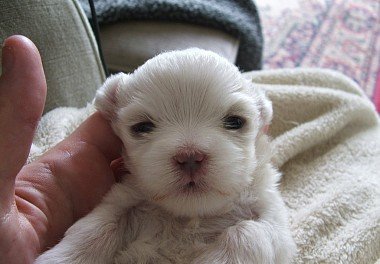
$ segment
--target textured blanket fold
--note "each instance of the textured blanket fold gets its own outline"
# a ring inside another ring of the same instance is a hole
[[[272,146],[274,154],[273,163],[284,173],[279,185],[290,214],[291,226],[298,248],[298,255],[293,263],[374,263],[380,259],[380,130],[379,119],[372,105],[355,83],[342,75],[331,71],[312,69],[294,69],[246,73],[246,77],[252,79],[253,84],[265,90],[273,102],[274,118],[269,132],[273,138]],[[65,137],[93,111],[92,106],[83,109],[63,108],[54,110],[44,116],[38,129],[30,156],[30,161]]]
[[[119,21],[138,20],[151,20],[168,21],[190,23],[210,27],[221,30],[234,36],[240,39],[240,44],[236,62],[236,65],[243,71],[257,70],[262,68],[263,38],[259,16],[254,1],[250,0],[143,0],[94,0],[94,3],[100,25]],[[91,12],[88,4],[88,0],[79,0],[87,16],[91,19]]]

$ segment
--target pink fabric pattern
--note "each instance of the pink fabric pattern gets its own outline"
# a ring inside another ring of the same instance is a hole
[[[363,89],[366,94],[374,103],[380,113],[380,0],[291,0],[283,7],[279,7],[280,1],[257,0],[261,17],[265,42],[264,68],[268,69],[290,67],[320,67],[332,69],[342,72],[356,81]]]

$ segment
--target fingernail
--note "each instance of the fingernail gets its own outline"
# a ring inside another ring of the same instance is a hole
[[[6,41],[3,45],[2,50],[2,73],[7,73],[5,72],[11,71],[14,63],[14,59],[13,48],[9,46],[6,45]]]

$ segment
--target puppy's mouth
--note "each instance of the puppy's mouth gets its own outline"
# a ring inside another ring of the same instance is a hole
[[[208,192],[209,190],[210,192],[210,188],[204,181],[200,181],[190,180],[188,182],[179,187],[178,194],[188,194],[186,195],[195,194],[203,194]]]
[[[193,188],[196,188],[196,183],[193,181],[191,181],[185,185],[185,188],[191,188],[189,189]]]
[[[217,194],[221,196],[227,197],[230,196],[230,193],[223,191],[219,190],[221,189],[214,188],[202,181],[197,181],[191,180],[186,183],[175,187],[174,187],[171,192],[166,193],[162,194],[158,194],[154,195],[152,199],[157,202],[166,200],[167,198],[172,197],[172,198],[176,197],[189,198],[197,196],[203,196],[212,193]]]
[[[175,184],[171,186],[171,191],[165,193],[161,193],[154,195],[152,199],[155,201],[161,201],[166,199],[171,196],[172,197],[181,196],[198,195],[207,193],[211,188],[207,186],[206,182],[201,181],[189,180],[187,181],[179,181],[175,183]]]

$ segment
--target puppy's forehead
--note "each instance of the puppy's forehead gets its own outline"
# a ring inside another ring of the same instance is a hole
[[[226,111],[235,101],[234,95],[243,89],[243,80],[240,73],[237,68],[226,60],[211,52],[203,51],[195,49],[172,52],[160,55],[149,61],[132,74],[130,82],[129,97],[129,103],[137,103],[143,106],[150,115],[154,115],[165,112],[192,112],[193,115],[210,114],[215,114],[214,112]]]

